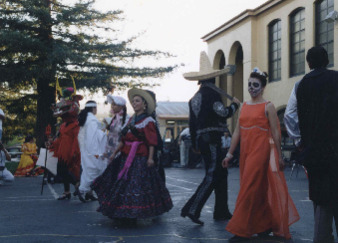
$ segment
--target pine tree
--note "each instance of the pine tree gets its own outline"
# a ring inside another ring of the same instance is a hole
[[[111,25],[117,21],[121,21],[122,10],[100,12],[93,8],[94,0],[78,0],[72,5],[65,3],[68,1],[50,0],[6,0],[1,2],[0,13],[0,83],[10,90],[21,93],[15,97],[19,99],[26,97],[35,99],[37,107],[36,112],[36,123],[35,132],[38,141],[38,145],[42,145],[44,130],[47,124],[54,124],[54,119],[50,110],[51,104],[55,102],[55,83],[57,76],[62,86],[71,86],[71,75],[76,81],[77,89],[85,88],[91,91],[96,91],[109,85],[113,78],[118,85],[127,86],[129,82],[123,81],[125,77],[136,78],[141,85],[142,78],[157,77],[174,70],[175,66],[157,67],[131,67],[130,63],[136,58],[150,57],[152,58],[167,57],[171,54],[157,51],[135,49],[130,46],[135,37],[125,40],[119,40],[116,35],[116,30]],[[21,101],[17,105],[23,105]]]
[[[30,91],[28,87],[20,87],[20,89],[14,88],[9,89],[5,82],[0,85],[0,96],[1,108],[6,107],[5,111],[6,115],[5,121],[4,132],[2,139],[3,142],[6,143],[16,137],[22,138],[29,134],[33,134],[35,125],[36,117],[36,94]]]

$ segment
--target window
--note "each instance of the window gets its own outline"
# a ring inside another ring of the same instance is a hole
[[[269,28],[269,73],[270,81],[277,81],[281,79],[281,22],[280,20],[276,20],[271,23],[268,28]]]
[[[323,0],[321,1],[317,1],[315,5],[316,30],[315,39],[316,46],[321,46],[325,48],[327,50],[329,59],[329,66],[333,66],[334,64],[334,22],[332,23],[328,23],[324,20],[328,13],[329,13],[334,10],[334,0]]]
[[[290,16],[290,76],[294,76],[302,74],[304,74],[305,70],[305,10],[303,9],[299,9]]]

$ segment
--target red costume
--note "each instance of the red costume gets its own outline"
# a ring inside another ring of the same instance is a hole
[[[59,132],[59,137],[53,142],[51,150],[54,151],[54,156],[58,158],[60,161],[64,161],[68,168],[70,173],[74,176],[76,180],[80,180],[80,151],[77,137],[79,132],[79,127],[77,120],[70,123],[64,122],[61,126]]]
[[[134,141],[143,142],[144,140],[144,143],[139,144],[136,151],[136,155],[139,156],[148,156],[149,152],[148,146],[156,146],[157,144],[157,139],[156,126],[151,117],[148,117],[144,119],[135,124],[135,128],[137,129],[138,133],[143,134],[145,138],[143,139],[137,137],[130,131],[124,136],[121,139],[124,144],[126,141],[131,142],[136,142]],[[128,155],[130,151],[131,147],[132,146],[124,146],[121,148],[121,152],[126,155]],[[133,117],[128,121],[129,124]]]
[[[54,156],[58,158],[58,172],[65,180],[65,176],[70,179],[65,183],[69,182],[73,184],[79,182],[80,178],[81,161],[80,150],[78,140],[79,127],[78,123],[79,105],[79,101],[82,97],[74,94],[74,88],[68,88],[63,91],[63,95],[67,94],[68,98],[62,98],[53,108],[54,116],[61,117],[63,122],[60,127],[58,137],[54,141],[51,146],[50,150],[54,152]]]

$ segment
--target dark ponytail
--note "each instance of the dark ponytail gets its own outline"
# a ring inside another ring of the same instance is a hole
[[[89,112],[93,112],[93,109],[96,107],[85,107],[80,113],[78,119],[79,125],[80,127],[84,126],[85,122],[86,122],[87,116]],[[89,101],[85,103],[88,104],[92,103],[96,104],[96,102],[94,101]]]
[[[122,125],[124,125],[126,121],[127,113],[127,107],[125,106],[124,105],[123,110]]]

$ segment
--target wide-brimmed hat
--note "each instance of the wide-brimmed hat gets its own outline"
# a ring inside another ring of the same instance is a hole
[[[131,103],[134,96],[138,96],[143,97],[147,104],[147,109],[146,111],[149,115],[153,113],[155,109],[156,106],[155,101],[151,94],[148,91],[140,89],[135,88],[131,88],[133,89],[128,90],[128,98]]]
[[[184,73],[183,76],[186,79],[192,81],[201,81],[210,79],[228,73],[230,69],[229,67],[225,67],[224,69],[218,70],[213,69],[210,62],[208,57],[205,51],[202,51],[200,55],[200,71],[196,72],[192,72]]]
[[[112,104],[113,100],[115,104],[121,106],[125,106],[126,104],[126,100],[122,97],[118,96],[114,96],[110,94],[108,94],[107,97],[107,102],[111,104]]]

